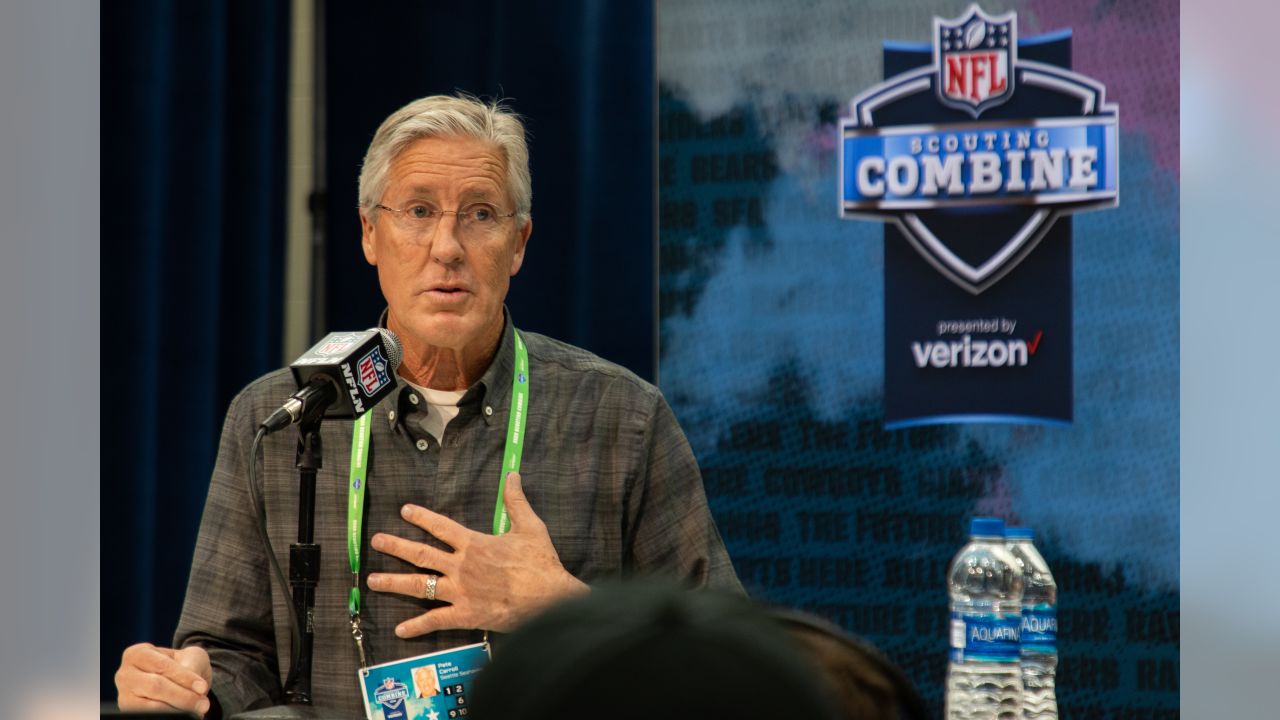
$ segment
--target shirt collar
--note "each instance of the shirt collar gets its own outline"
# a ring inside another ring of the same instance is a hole
[[[500,343],[494,358],[479,380],[470,387],[459,402],[460,407],[483,402],[487,408],[492,408],[493,412],[481,412],[480,415],[486,425],[491,425],[510,395],[510,382],[502,382],[511,377],[514,371],[514,326],[510,311],[504,303],[503,309],[504,321]],[[401,400],[413,391],[410,385],[397,377],[401,390],[394,396]],[[385,308],[381,313],[378,324],[379,328],[386,328],[389,308]],[[399,416],[388,416],[389,425],[394,426]],[[402,403],[396,402],[393,407]]]
[[[510,310],[503,304],[504,322],[500,343],[494,359],[478,381],[470,387],[459,403],[459,407],[474,403],[483,403],[486,408],[492,408],[494,412],[481,412],[481,416],[487,426],[492,424],[503,403],[508,401],[511,389],[510,379],[514,371],[514,355],[515,351],[514,336],[515,330]]]

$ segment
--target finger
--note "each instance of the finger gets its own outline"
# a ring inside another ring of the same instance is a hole
[[[368,576],[368,584],[370,589],[380,592],[394,593],[421,599],[427,599],[427,575],[418,574],[375,573]],[[434,599],[447,601],[455,597],[452,579],[441,575],[436,575],[437,579]]]
[[[124,665],[135,667],[144,672],[164,677],[181,687],[202,695],[208,690],[208,682],[199,674],[181,665],[174,657],[175,650],[168,648],[160,648],[147,644],[133,645],[126,650],[122,659]]]
[[[167,669],[160,671],[162,675],[181,687],[189,690],[198,695],[204,695],[209,689],[209,683],[204,674],[197,669],[185,665],[179,661],[186,658],[182,655],[178,654],[173,657],[172,662]]]
[[[398,637],[408,639],[447,629],[472,629],[472,621],[466,612],[462,610],[456,605],[447,605],[429,611],[421,615],[406,621],[396,627],[395,632]]]
[[[504,485],[504,499],[513,528],[536,529],[545,526],[533,510],[523,491],[521,475],[517,472],[512,472],[507,475]]]
[[[128,697],[136,699],[156,701],[175,708],[193,711],[203,715],[209,709],[209,702],[205,696],[180,685],[165,676],[147,672],[134,667],[122,669],[116,680],[122,702]]]
[[[461,550],[463,546],[475,532],[445,516],[422,507],[406,503],[401,510],[402,517],[409,522],[421,528],[456,550]]]
[[[176,651],[173,657],[180,665],[201,676],[206,683],[203,689],[197,683],[192,686],[192,690],[198,693],[206,692],[212,679],[212,666],[207,652],[204,648],[197,645],[191,645]]]
[[[428,568],[448,572],[456,569],[456,564],[452,553],[447,552],[423,543],[415,542],[384,533],[377,533],[370,541],[371,546],[376,550],[399,558],[421,568]]]
[[[173,710],[172,706],[162,702],[132,695],[122,695],[118,699],[118,705],[121,711],[150,710]]]

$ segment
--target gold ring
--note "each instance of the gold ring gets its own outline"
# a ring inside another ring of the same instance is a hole
[[[425,599],[432,601],[436,600],[436,595],[438,576],[433,574],[427,574],[425,581]]]

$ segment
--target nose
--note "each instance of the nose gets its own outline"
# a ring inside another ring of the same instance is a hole
[[[463,258],[463,247],[460,241],[459,234],[461,230],[456,212],[447,212],[438,222],[432,235],[430,250],[433,259],[445,265],[455,264]]]

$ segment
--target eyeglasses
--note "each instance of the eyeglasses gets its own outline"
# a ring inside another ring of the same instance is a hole
[[[443,215],[452,214],[457,218],[458,234],[465,239],[481,239],[497,234],[503,221],[516,215],[515,212],[504,214],[491,204],[483,202],[477,202],[456,210],[445,210],[423,203],[417,203],[405,208],[399,209],[380,204],[374,206],[379,209],[389,211],[398,226],[416,240],[423,240],[432,237]]]

